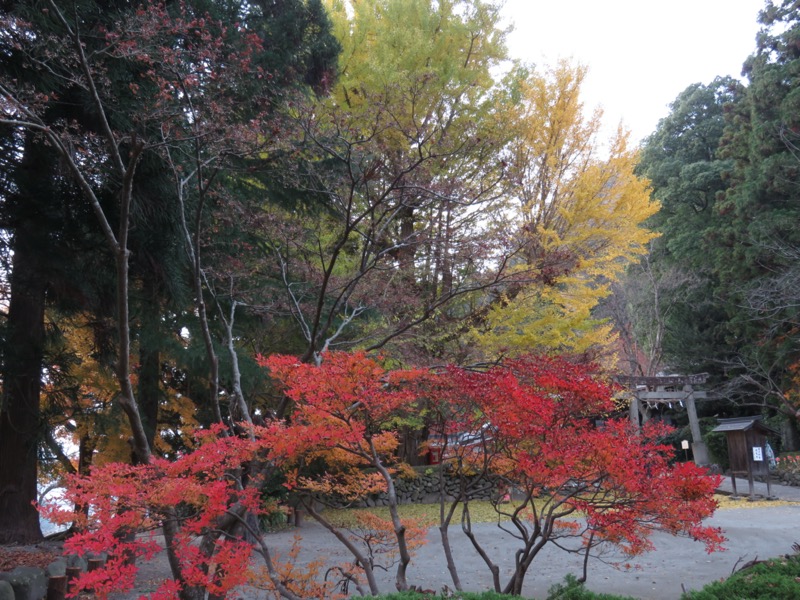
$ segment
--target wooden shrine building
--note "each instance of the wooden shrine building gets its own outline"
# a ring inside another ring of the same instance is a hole
[[[767,484],[767,498],[771,497],[769,470],[769,457],[767,451],[767,436],[772,434],[777,436],[778,432],[762,423],[759,416],[753,417],[725,418],[718,419],[719,425],[712,431],[725,433],[727,442],[733,493],[737,496],[736,477],[748,477],[750,497],[754,500],[754,478],[758,476],[764,478]]]

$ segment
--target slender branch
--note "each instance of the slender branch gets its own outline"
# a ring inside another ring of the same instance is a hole
[[[275,567],[268,547],[264,541],[263,536],[252,528],[242,516],[237,513],[229,511],[230,515],[239,521],[239,522],[250,534],[255,541],[256,545],[254,549],[262,558],[267,569],[270,580],[282,597],[288,600],[301,600],[301,598],[289,590],[283,583],[280,575]]]
[[[48,3],[71,38],[79,58],[79,65],[86,80],[86,84],[90,93],[92,102],[97,112],[97,116],[100,120],[101,126],[108,145],[108,149],[116,168],[120,174],[124,175],[126,171],[126,165],[121,155],[118,143],[108,120],[104,104],[98,92],[89,62],[86,56],[80,34],[72,28],[54,0],[49,0]]]

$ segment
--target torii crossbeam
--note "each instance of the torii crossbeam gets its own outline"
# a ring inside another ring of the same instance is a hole
[[[708,466],[710,462],[709,454],[706,446],[702,439],[695,404],[695,399],[706,399],[706,393],[701,391],[695,391],[692,386],[704,384],[710,376],[706,373],[684,376],[679,375],[642,377],[632,376],[619,376],[615,378],[617,382],[627,387],[633,392],[631,402],[631,419],[635,426],[639,428],[639,402],[643,401],[661,403],[684,402],[687,410],[692,438],[692,449],[695,463],[700,466]]]

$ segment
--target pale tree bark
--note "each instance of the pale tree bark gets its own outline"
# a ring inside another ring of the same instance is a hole
[[[398,591],[405,591],[409,589],[406,574],[408,565],[411,561],[411,555],[409,551],[406,535],[406,528],[399,517],[397,493],[392,475],[380,459],[371,437],[369,443],[372,464],[376,468],[387,484],[387,492],[388,504],[395,535],[397,540],[400,559],[397,566],[395,582]]]
[[[213,177],[204,185],[204,169],[207,165],[200,158],[197,148],[199,141],[195,140],[195,168],[187,175],[183,176],[172,158],[169,147],[165,145],[167,159],[174,175],[176,192],[180,208],[180,219],[184,240],[184,247],[190,261],[192,270],[192,283],[195,307],[198,313],[198,320],[209,365],[209,394],[215,421],[222,423],[223,419],[219,402],[219,358],[215,349],[209,321],[208,308],[205,301],[203,272],[200,242],[202,230],[203,214],[206,205],[208,186]],[[198,196],[193,217],[192,228],[190,228],[187,216],[188,208],[187,198],[192,180],[196,183]]]

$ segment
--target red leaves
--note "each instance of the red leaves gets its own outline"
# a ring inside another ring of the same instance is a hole
[[[674,450],[658,442],[668,431],[665,426],[651,425],[638,434],[626,420],[607,420],[598,428],[594,423],[613,409],[612,387],[599,381],[587,368],[558,358],[526,357],[480,373],[452,368],[448,371],[450,414],[461,431],[486,431],[481,442],[472,444],[466,453],[463,448],[451,449],[451,455],[459,455],[461,460],[453,468],[476,469],[506,478],[522,491],[547,499],[536,518],[555,528],[559,512],[580,511],[586,518],[586,534],[594,540],[611,542],[633,555],[649,549],[648,535],[656,528],[702,540],[710,551],[719,548],[722,538],[719,531],[700,525],[717,508],[712,496],[719,481],[691,463],[670,464]],[[453,423],[444,425],[452,432]]]
[[[222,540],[217,543],[217,550],[212,558],[206,557],[190,540],[186,540],[180,546],[180,559],[185,566],[183,572],[186,584],[208,590],[210,594],[218,594],[223,597],[235,587],[248,583],[249,562],[252,552],[252,546],[246,542],[231,540]]]
[[[149,557],[162,549],[156,542],[146,537],[129,538],[126,533],[153,530],[164,520],[179,517],[181,530],[175,545],[182,564],[183,584],[197,586],[221,595],[246,581],[251,548],[248,544],[225,540],[217,542],[215,552],[208,557],[200,553],[194,542],[199,536],[216,527],[220,519],[237,505],[257,514],[262,510],[257,487],[241,488],[234,474],[248,461],[254,460],[263,447],[247,438],[216,437],[219,427],[213,427],[212,431],[202,432],[196,450],[172,462],[157,458],[147,465],[132,466],[114,463],[93,470],[89,477],[72,477],[65,497],[58,504],[42,509],[48,518],[58,523],[74,522],[82,531],[67,540],[65,550],[82,555],[89,552],[113,555],[104,568],[82,575],[78,585],[93,589],[99,598],[105,598],[107,594],[131,589],[136,568],[123,559],[128,556]],[[160,597],[173,597],[179,582],[166,582]],[[63,507],[73,505],[90,508],[88,513]],[[175,514],[175,507],[180,507],[180,515]]]
[[[512,494],[499,510],[517,515],[514,525],[526,531],[519,539],[578,540],[590,547],[607,541],[634,555],[650,549],[649,534],[656,528],[702,541],[709,551],[719,549],[723,539],[720,531],[701,524],[717,508],[712,495],[719,481],[691,463],[671,464],[672,449],[659,443],[667,429],[656,424],[636,433],[627,421],[606,420],[600,428],[593,422],[612,409],[612,388],[595,378],[587,367],[554,358],[526,357],[480,373],[451,368],[438,375],[417,371],[389,371],[362,353],[332,353],[319,368],[286,356],[258,357],[294,403],[291,420],[254,428],[255,439],[223,436],[221,424],[199,433],[197,449],[171,462],[155,458],[148,466],[110,465],[71,480],[67,501],[92,509],[88,513],[51,509],[45,514],[57,523],[74,521],[85,530],[68,541],[68,548],[81,553],[110,551],[115,557],[150,555],[160,548],[148,538],[127,539],[123,533],[153,529],[160,521],[173,517],[172,507],[181,506],[182,528],[176,542],[185,583],[222,595],[247,580],[251,547],[238,541],[219,541],[214,555],[203,555],[192,541],[217,526],[218,520],[238,505],[256,513],[263,511],[256,487],[241,488],[233,474],[250,461],[268,462],[283,471],[289,489],[350,500],[392,487],[391,464],[396,470],[396,423],[419,423],[421,399],[440,416],[439,431],[453,439],[447,451],[453,472],[502,478],[526,499],[521,502]],[[81,581],[102,596],[132,586],[133,570],[121,560],[112,559],[104,570],[93,572]],[[398,533],[397,524],[369,522],[370,535]],[[409,547],[424,537],[424,529],[407,524]],[[176,591],[177,582],[167,582],[161,593],[163,598]],[[581,514],[583,520],[563,520]]]
[[[259,358],[260,364],[269,368],[274,378],[284,385],[286,395],[297,403],[299,414],[305,421],[322,423],[327,420],[327,424],[338,427],[337,421],[354,430],[358,428],[357,422],[366,425],[378,425],[406,407],[416,399],[415,391],[409,384],[422,377],[423,371],[388,371],[362,353],[330,353],[320,367],[299,362],[296,358],[284,356],[273,356],[268,359]],[[326,435],[323,427],[319,432],[320,437]]]
[[[363,354],[329,354],[321,367],[303,364],[290,356],[259,359],[285,387],[285,393],[297,404],[289,437],[297,443],[294,453],[325,452],[330,466],[344,464],[336,449],[367,460],[370,456],[362,441],[375,435],[383,424],[399,416],[424,392],[442,417],[441,433],[460,439],[447,449],[447,455],[461,459],[452,467],[503,476],[531,494],[550,496],[551,507],[560,507],[547,517],[555,521],[559,512],[581,511],[587,517],[587,531],[593,531],[595,539],[612,542],[635,554],[648,549],[647,535],[656,528],[690,536],[705,542],[710,550],[719,546],[719,532],[700,526],[702,520],[714,512],[713,493],[718,481],[692,464],[671,465],[672,448],[658,443],[668,430],[660,425],[647,426],[641,434],[634,431],[627,420],[608,420],[599,428],[594,424],[613,410],[613,387],[594,376],[591,368],[559,358],[525,357],[481,373],[452,367],[440,376],[415,372],[388,372]],[[302,479],[304,487],[327,493],[338,492],[348,497],[366,482],[352,476],[336,478],[326,474],[314,483]]]
[[[286,356],[257,357],[259,364],[269,368],[272,375],[283,387],[283,392],[295,402],[290,425],[274,425],[273,430],[280,428],[281,435],[271,435],[269,445],[273,459],[282,458],[288,467],[317,457],[323,460],[329,472],[309,478],[296,471],[290,471],[289,485],[320,494],[336,494],[344,498],[356,499],[371,491],[384,491],[387,483],[379,476],[364,473],[363,467],[395,463],[394,452],[398,443],[395,433],[388,426],[412,411],[417,397],[416,386],[427,374],[417,371],[388,371],[362,353],[330,353],[320,367],[302,363],[295,358]]]

